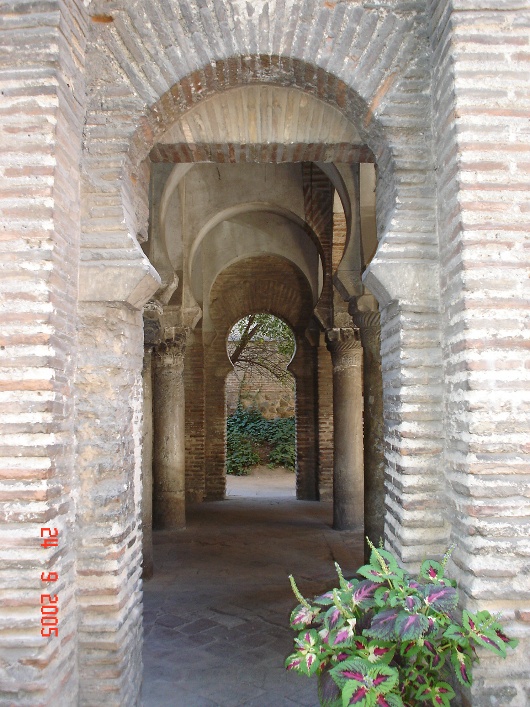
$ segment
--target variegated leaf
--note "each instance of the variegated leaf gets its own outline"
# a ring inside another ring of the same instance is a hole
[[[374,638],[379,638],[383,640],[389,640],[395,636],[395,625],[398,614],[397,610],[391,609],[382,611],[375,615],[370,628],[365,630],[364,634]]]
[[[448,612],[452,610],[457,606],[458,596],[456,589],[450,586],[436,585],[426,585],[424,589],[425,603],[438,611]]]
[[[395,633],[403,640],[416,640],[425,632],[428,627],[428,620],[426,616],[422,614],[410,614],[407,612],[400,612],[395,623]]]

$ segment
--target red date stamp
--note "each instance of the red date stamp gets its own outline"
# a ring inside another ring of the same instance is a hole
[[[58,616],[59,610],[57,594],[42,593],[40,597],[41,611],[41,636],[45,637],[58,636],[59,632],[58,626],[59,620]],[[58,547],[59,537],[59,532],[57,528],[51,528],[43,527],[40,534],[42,539],[41,547],[45,548]],[[47,583],[56,582],[59,577],[58,572],[41,572],[41,581]]]

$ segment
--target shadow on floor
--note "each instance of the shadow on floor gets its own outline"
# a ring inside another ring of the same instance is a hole
[[[327,503],[305,502],[280,498],[251,498],[233,497],[224,501],[200,504],[189,508],[186,530],[154,533],[155,575],[144,583],[144,672],[142,702],[143,707],[281,707],[289,705],[317,707],[316,681],[285,672],[284,659],[292,650],[294,633],[288,626],[289,613],[296,603],[290,589],[288,574],[293,573],[303,594],[313,596],[329,588],[335,579],[334,560],[338,561],[346,572],[352,574],[362,562],[362,537],[331,530],[331,505]]]

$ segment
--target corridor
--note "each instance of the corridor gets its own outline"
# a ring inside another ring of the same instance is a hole
[[[294,633],[288,626],[288,615],[297,602],[291,592],[288,576],[292,572],[303,594],[312,596],[330,587],[335,580],[334,561],[338,561],[348,575],[362,563],[362,539],[349,532],[339,532],[331,530],[332,512],[331,504],[290,499],[279,495],[273,496],[244,497],[232,495],[227,500],[198,504],[189,508],[186,530],[154,532],[155,576],[144,583],[144,671],[142,701],[143,707],[277,707],[318,705],[316,681],[285,673],[283,662],[292,649]]]

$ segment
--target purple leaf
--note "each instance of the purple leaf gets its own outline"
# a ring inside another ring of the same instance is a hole
[[[429,625],[428,620],[423,614],[410,614],[401,611],[395,623],[395,631],[402,640],[415,640],[422,635]]]
[[[378,686],[386,682],[390,679],[390,675],[385,675],[380,673],[374,678],[373,679],[374,686]]]
[[[416,647],[416,643],[413,641],[409,642],[403,651],[403,652],[405,655],[410,651]]]
[[[505,643],[509,644],[510,643],[510,639],[500,630],[499,629],[495,629],[495,632],[498,637],[499,638]]]
[[[339,609],[335,608],[329,611],[326,615],[326,622],[330,629],[332,629],[336,626],[338,622],[341,617],[341,613]]]
[[[395,625],[398,614],[396,610],[390,609],[392,610],[386,610],[379,613],[374,617],[370,628],[366,630],[365,635],[386,640],[393,638],[395,631]]]
[[[413,611],[418,608],[421,602],[419,598],[414,596],[407,596],[405,600],[405,605],[407,610],[409,611]]]
[[[364,681],[364,676],[362,672],[359,672],[345,669],[345,670],[340,671],[340,675],[346,679],[355,680],[358,682],[363,683]]]
[[[427,604],[440,611],[449,611],[457,606],[458,597],[456,589],[450,586],[427,585],[425,588],[425,600]]]
[[[352,635],[350,627],[344,627],[338,631],[333,642],[333,646],[338,644],[343,643],[349,639]]]
[[[477,637],[488,647],[494,651],[500,654],[504,654],[504,647],[499,645],[498,643],[484,633],[476,633]]]
[[[424,641],[424,646],[431,654],[436,655],[437,655],[436,649],[435,648],[433,644],[429,641]]]
[[[379,584],[372,582],[368,580],[363,580],[358,584],[353,593],[353,600],[355,604],[358,604],[369,599],[372,599],[375,592],[379,587]]]
[[[380,657],[387,654],[392,649],[388,647],[375,647],[373,652],[376,657]]]
[[[310,669],[316,659],[315,655],[311,653],[308,653],[305,658],[305,661],[308,669]]]
[[[294,626],[299,624],[304,625],[310,625],[315,617],[317,613],[303,606],[294,612],[290,623]]]
[[[340,696],[340,690],[339,688],[330,675],[329,671],[325,670],[321,675],[319,681],[319,697],[322,705],[329,705],[335,702]]]
[[[361,687],[353,693],[348,704],[353,705],[358,704],[363,701],[368,691],[366,687]]]
[[[323,643],[327,644],[329,643],[329,639],[330,631],[326,629],[321,629],[323,630],[319,631],[319,635]]]

